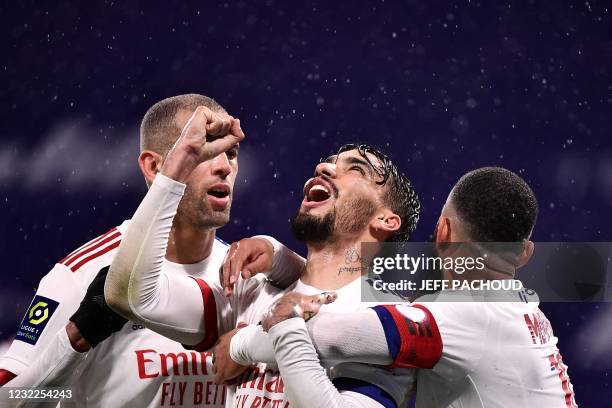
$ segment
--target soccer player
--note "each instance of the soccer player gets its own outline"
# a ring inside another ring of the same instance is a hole
[[[334,303],[321,306],[337,313],[356,311],[360,306],[360,242],[406,241],[416,226],[420,205],[416,194],[409,181],[383,153],[366,145],[347,145],[316,167],[314,176],[304,185],[304,197],[297,214],[292,221],[292,228],[296,236],[307,243],[308,253],[306,268],[292,290],[307,295],[316,295],[333,289],[338,297]],[[166,275],[159,266],[172,220],[170,216],[181,200],[184,181],[197,159],[188,155],[181,161],[167,161],[154,182],[161,188],[150,190],[134,216],[127,235],[121,244],[120,253],[112,264],[106,284],[106,300],[112,308],[129,318],[184,343],[186,337],[198,333],[202,341],[199,346],[203,348],[211,346],[222,333],[234,334],[238,323],[258,323],[268,308],[283,292],[271,286],[258,275],[248,279],[237,279],[231,298],[225,296],[220,286],[176,275]],[[339,370],[343,377],[336,380],[343,386],[339,399],[369,407],[402,403],[409,395],[413,379],[409,369],[391,373],[386,368],[369,368],[365,371]],[[260,363],[238,378],[235,396],[228,399],[228,406],[253,407],[288,407],[278,369]],[[175,147],[197,154],[202,145],[182,146]]]
[[[358,361],[386,365],[391,369],[402,367],[418,368],[416,407],[577,407],[572,386],[557,346],[557,340],[547,319],[539,309],[537,298],[522,290],[497,293],[482,291],[471,301],[459,301],[467,295],[457,290],[444,290],[434,295],[428,295],[412,304],[388,305],[341,316],[324,312],[305,324],[301,297],[297,294],[290,294],[278,300],[262,323],[269,334],[284,383],[285,390],[293,406],[326,406],[339,393],[322,372],[316,353],[343,361]],[[489,250],[484,270],[459,274],[451,270],[442,271],[445,279],[466,281],[514,279],[515,270],[527,263],[533,252],[534,244],[529,241],[538,211],[537,201],[529,186],[517,175],[505,169],[489,167],[472,171],[463,176],[453,188],[439,218],[434,236],[443,256],[454,256],[444,244],[456,242],[495,242],[516,243],[517,250],[502,254]],[[266,339],[259,336],[249,344],[265,343]],[[306,318],[317,312],[312,307]],[[491,300],[482,303],[483,296]],[[234,350],[239,355],[245,350]]]
[[[33,301],[7,354],[0,359],[0,382],[9,386],[49,386],[70,385],[74,392],[74,402],[79,406],[119,407],[124,406],[195,406],[220,407],[224,405],[225,389],[212,382],[212,355],[211,351],[190,352],[178,343],[156,333],[135,322],[129,322],[109,309],[103,301],[103,292],[106,273],[128,228],[128,220],[105,234],[83,245],[58,262],[42,280]],[[228,223],[235,179],[238,168],[238,142],[244,137],[239,120],[232,118],[220,104],[205,96],[189,93],[165,99],[152,106],[143,117],[140,134],[141,152],[137,162],[149,187],[179,137],[188,138],[195,132],[207,136],[206,149],[201,150],[197,165],[185,180],[186,190],[180,205],[166,234],[167,248],[162,254],[159,265],[167,275],[190,276],[213,282],[219,282],[219,270],[229,246],[215,237],[216,229]],[[280,285],[288,276],[287,271],[303,265],[303,259],[272,242],[257,238],[250,240],[255,252],[272,252],[273,244],[277,250],[275,259]],[[272,264],[272,260],[262,255],[251,268]],[[193,336],[186,336],[185,343],[196,344]]]

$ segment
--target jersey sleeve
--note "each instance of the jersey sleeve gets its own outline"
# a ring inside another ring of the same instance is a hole
[[[322,406],[340,408],[382,408],[396,408],[399,404],[386,391],[374,384],[363,381],[351,379],[337,379],[334,384],[321,365],[313,345],[310,340],[304,319],[299,318],[292,318],[277,324],[269,330],[280,372],[283,379],[286,394],[292,406]]]
[[[337,313],[321,312],[306,323],[311,340],[321,360],[328,366],[336,365],[342,363],[362,363],[383,366],[389,366],[393,361],[388,350],[384,329],[376,314],[373,310],[367,309],[349,313]],[[276,361],[271,339],[268,333],[264,332],[262,326],[251,324],[237,332],[231,340],[230,353],[232,360],[242,365],[249,365],[261,362],[276,366]]]
[[[266,279],[259,275],[248,279],[239,278],[235,288],[234,294],[229,298],[225,295],[222,286],[215,282],[208,282],[199,278],[194,278],[200,288],[202,300],[203,310],[202,317],[205,335],[202,341],[195,346],[183,345],[186,349],[193,349],[197,351],[202,351],[210,349],[216,342],[221,335],[235,328],[238,322],[238,316],[244,317],[244,312],[254,304],[266,286]]]
[[[393,361],[390,368],[433,368],[440,360],[442,356],[442,338],[436,320],[430,310],[422,305],[414,305],[400,304],[398,305],[381,305],[373,307],[384,329],[387,345]]]
[[[34,359],[47,345],[54,337],[59,330],[64,328],[70,317],[77,309],[85,293],[86,289],[75,279],[72,271],[67,267],[61,264],[56,264],[52,270],[42,279],[33,299],[28,307],[18,328],[14,339],[6,354],[0,360],[0,369],[4,369],[18,375],[27,368]]]
[[[235,324],[235,320],[232,306],[230,301],[224,294],[219,284],[209,283],[199,278],[194,278],[201,292],[203,308],[203,323],[205,335],[201,342],[195,345],[191,345],[183,344],[183,347],[190,350],[203,351],[210,349],[217,341],[220,335],[232,329]]]
[[[203,315],[202,293],[196,282],[189,277],[163,272],[163,265],[174,218],[185,189],[185,185],[158,173],[144,198],[131,220],[111,265],[105,284],[105,300],[113,310],[132,321],[140,323],[146,327],[164,336],[184,344],[198,344],[206,336]]]
[[[7,384],[11,387],[57,387],[69,385],[77,372],[80,364],[86,358],[87,354],[75,351],[72,347],[65,328],[61,328],[50,340],[49,343],[41,353],[37,355],[33,362],[13,380]]]
[[[248,366],[260,362],[273,367],[277,367],[273,346],[268,334],[264,332],[261,325],[250,324],[238,331],[232,338],[230,344],[230,356],[233,361],[241,365]]]

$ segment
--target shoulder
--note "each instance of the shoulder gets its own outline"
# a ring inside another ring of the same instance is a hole
[[[123,223],[92,239],[71,252],[58,261],[55,267],[66,270],[73,274],[74,279],[90,281],[100,269],[111,264],[114,257],[121,242],[123,235],[127,229],[129,221],[124,221]]]

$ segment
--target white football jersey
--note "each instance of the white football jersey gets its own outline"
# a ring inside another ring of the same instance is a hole
[[[222,333],[233,329],[237,323],[258,324],[273,302],[287,292],[294,291],[308,295],[318,294],[324,291],[298,281],[284,291],[273,286],[257,276],[251,279],[239,281],[234,294],[230,300],[223,296],[221,289],[212,285],[201,285],[206,310],[216,305],[218,330]],[[414,370],[399,369],[394,372],[382,367],[377,367],[364,364],[345,363],[332,367],[323,362],[329,377],[340,391],[353,391],[357,388],[363,389],[363,383],[372,384],[387,393],[389,398],[399,402],[407,402],[413,388]],[[277,367],[258,363],[238,378],[237,386],[228,388],[227,407],[256,407],[285,408],[291,406],[284,392],[284,384]],[[340,289],[333,290],[338,296],[333,303],[322,306],[321,311],[336,313],[349,313],[367,307],[361,302],[361,279],[357,279]],[[216,341],[217,332],[214,337],[210,338],[205,347]],[[359,380],[358,384],[352,380]],[[213,315],[207,317],[214,319]]]
[[[557,339],[554,335],[549,321],[539,309],[537,300],[527,302],[528,297],[515,291],[515,301],[463,302],[452,301],[457,294],[452,291],[446,291],[436,295],[439,300],[375,308],[384,327],[389,347],[395,360],[394,365],[419,368],[417,376],[417,407],[452,407],[489,408],[514,406],[540,408],[558,408],[577,407],[571,382],[557,346]]]
[[[161,406],[204,407],[223,407],[225,403],[225,386],[217,386],[212,381],[212,353],[205,350],[198,352],[187,350],[180,344],[132,322],[127,322],[123,328],[88,352],[84,362],[80,365],[71,388],[75,391],[73,401],[77,406],[100,407],[157,407]],[[128,221],[84,245],[63,259],[43,278],[32,302],[7,353],[0,360],[0,367],[19,375],[68,321],[69,317],[76,311],[89,285],[99,270],[111,264],[127,225]],[[184,265],[164,261],[163,273],[188,275],[218,283],[219,279],[218,272],[228,247],[225,243],[215,239],[211,254],[207,259],[196,264]]]

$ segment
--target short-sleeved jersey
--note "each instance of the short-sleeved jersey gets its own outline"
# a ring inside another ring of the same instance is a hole
[[[519,301],[522,297],[517,295],[514,302],[455,302],[451,301],[417,302],[411,305],[379,306],[375,309],[384,327],[390,352],[395,359],[394,365],[419,368],[417,376],[417,407],[485,407],[489,408],[514,406],[539,408],[576,407],[572,386],[557,346],[557,339],[554,335],[549,321],[539,309],[537,301]],[[438,296],[449,296],[446,300],[452,299],[453,293],[444,293]]]
[[[273,302],[287,292],[294,291],[308,295],[318,294],[324,291],[298,281],[284,291],[272,286],[263,279],[256,278],[240,281],[230,301],[223,296],[221,290],[212,286],[201,284],[205,307],[205,312],[216,305],[217,309],[216,324],[220,333],[233,329],[237,323],[258,324]],[[327,374],[340,391],[352,391],[367,395],[380,402],[382,406],[401,406],[411,395],[414,379],[414,370],[400,369],[393,371],[384,368],[364,364],[344,363],[332,366],[331,362],[323,361]],[[243,408],[254,407],[289,408],[289,402],[284,392],[284,383],[277,367],[260,363],[250,368],[238,379],[236,389],[228,388],[228,400],[227,407],[238,407]],[[333,303],[322,306],[321,311],[335,313],[349,313],[365,307],[361,302],[361,280],[357,279],[344,287],[333,291],[339,295]],[[200,346],[207,347],[217,339],[210,338],[208,343]],[[209,318],[216,319],[211,314]]]
[[[72,386],[76,406],[101,407],[157,407],[161,406],[204,407],[222,407],[225,403],[225,387],[215,385],[212,380],[212,352],[205,350],[198,352],[187,350],[180,344],[132,322],[128,322],[122,329],[88,352],[84,361],[80,364]],[[43,348],[67,323],[70,316],[76,311],[89,285],[99,270],[111,264],[128,223],[128,221],[82,246],[57,263],[54,267],[41,281],[39,287],[14,340],[5,356],[0,359],[0,367],[19,375],[33,361]],[[211,255],[200,263],[185,265],[177,264],[164,260],[162,273],[187,275],[218,283],[218,272],[227,251],[227,245],[215,239]],[[46,319],[37,323],[44,315],[46,309]],[[42,311],[41,317],[37,317],[37,310]]]

